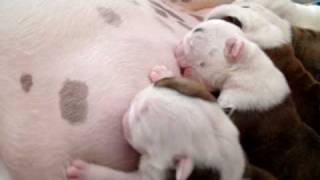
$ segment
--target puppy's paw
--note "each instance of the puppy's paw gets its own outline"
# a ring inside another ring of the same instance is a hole
[[[88,169],[88,164],[85,162],[80,160],[76,160],[72,162],[67,169],[66,174],[67,172],[67,180],[87,180],[86,176],[86,172]]]
[[[162,66],[155,66],[151,71],[149,75],[149,77],[151,81],[152,82],[156,82],[162,79],[172,77],[174,76],[173,72],[168,69],[166,68],[168,67]]]

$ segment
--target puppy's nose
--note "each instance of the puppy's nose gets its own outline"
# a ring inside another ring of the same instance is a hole
[[[204,32],[204,29],[202,28],[196,28],[195,30],[194,28],[194,33],[200,32]]]

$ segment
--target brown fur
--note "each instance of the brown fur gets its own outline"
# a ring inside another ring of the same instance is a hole
[[[294,48],[296,57],[302,62],[305,67],[315,78],[315,79],[320,78],[320,31],[317,31],[306,29],[296,27],[292,27],[292,44]]]
[[[255,166],[251,165],[252,164],[247,164],[245,171],[244,178],[249,178],[251,180],[277,180],[277,178],[276,178],[268,172],[267,171]]]
[[[265,51],[275,64],[285,75],[291,89],[293,99],[296,105],[297,110],[299,114],[303,121],[320,133],[320,83],[313,78],[311,74],[307,71],[299,60],[295,57],[293,49],[290,45],[284,45],[284,46],[277,48],[265,50]]]
[[[174,77],[172,78],[166,78],[159,81],[155,83],[155,86],[169,88],[175,90],[184,95],[202,99],[207,101],[214,102],[217,100],[206,88],[206,87],[198,82],[189,79],[183,78],[178,78]],[[244,177],[249,178],[252,180],[278,180],[275,178],[271,174],[264,170],[249,164],[247,164],[245,171]],[[188,179],[189,180],[220,180],[220,175],[218,171],[214,169],[196,168]],[[175,171],[173,170],[168,171],[167,180],[175,179]]]
[[[212,95],[210,93],[206,88],[206,87],[198,82],[184,78],[180,78],[174,77],[172,78],[166,78],[159,81],[155,83],[155,86],[169,88],[175,90],[184,95],[193,97],[200,98],[204,100],[213,102],[216,101],[216,98]]]
[[[240,131],[241,139],[241,143],[251,163],[270,172],[281,180],[315,180],[320,179],[320,168],[319,164],[320,158],[320,138],[316,132],[301,121],[294,104],[289,96],[284,102],[266,111],[236,111],[232,114],[231,118]]]

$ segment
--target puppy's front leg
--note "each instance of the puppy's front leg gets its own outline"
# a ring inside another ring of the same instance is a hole
[[[187,96],[195,97],[203,99],[209,101],[216,101],[215,97],[212,95],[210,93],[203,84],[200,83],[189,79],[176,77],[173,77],[173,73],[168,69],[164,66],[155,66],[152,70],[149,75],[150,80],[155,83],[155,86],[160,87],[162,87],[172,89],[178,92]]]

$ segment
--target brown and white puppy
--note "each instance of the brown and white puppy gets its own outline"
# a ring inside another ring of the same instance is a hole
[[[244,34],[241,29],[234,25],[220,20],[210,20],[202,23],[195,27],[185,38],[182,45],[177,51],[179,62],[184,61],[183,64],[191,67],[193,71],[213,88],[217,88],[221,90],[218,100],[219,105],[224,108],[232,108],[233,112],[231,118],[240,131],[241,143],[251,163],[269,171],[281,180],[311,180],[320,179],[320,168],[318,165],[320,158],[320,138],[316,132],[303,123],[301,121],[290,95],[289,87],[284,76],[275,66],[266,54],[254,43],[246,39]]]
[[[203,85],[194,81],[183,78],[170,78],[166,78],[156,82],[154,86],[168,88],[176,91],[184,95],[191,97],[199,98],[208,101],[212,101],[216,102],[216,100]],[[276,180],[276,178],[268,172],[247,162],[245,170],[243,177],[252,180]],[[213,180],[220,179],[219,174],[207,168],[198,168],[193,171],[188,180]],[[172,179],[168,176],[167,180],[175,179],[173,175],[171,175]],[[174,172],[170,174],[175,174]],[[155,76],[157,76],[158,72]]]
[[[216,19],[223,19],[236,25],[241,28],[244,33],[246,38],[258,44],[268,55],[279,69],[284,73],[292,91],[292,96],[297,108],[298,112],[304,121],[318,132],[320,132],[320,119],[319,121],[320,113],[320,85],[318,81],[316,81],[297,58],[291,44],[291,28],[289,24],[264,7],[257,5],[251,4],[241,6],[233,4],[227,5],[223,5],[213,9],[208,15],[207,20]],[[303,36],[294,36],[298,39]]]
[[[272,0],[274,1],[266,0],[237,0],[234,2],[239,3],[246,2],[253,3],[258,3],[271,10],[281,17],[289,21],[292,25],[304,28],[306,28],[320,31],[320,6],[312,5],[308,5],[296,3],[291,0]]]
[[[271,23],[279,27],[282,32],[283,30],[283,38],[287,40],[288,39],[292,44],[295,51],[296,56],[303,64],[310,73],[316,78],[318,78],[320,74],[320,51],[318,50],[320,45],[320,30],[315,30],[307,29],[290,25],[286,20],[282,19],[270,10],[259,4],[255,3],[251,1],[247,2],[239,2],[237,0],[235,4],[240,6],[243,11],[243,7],[248,8],[255,11],[261,15],[265,18]]]

